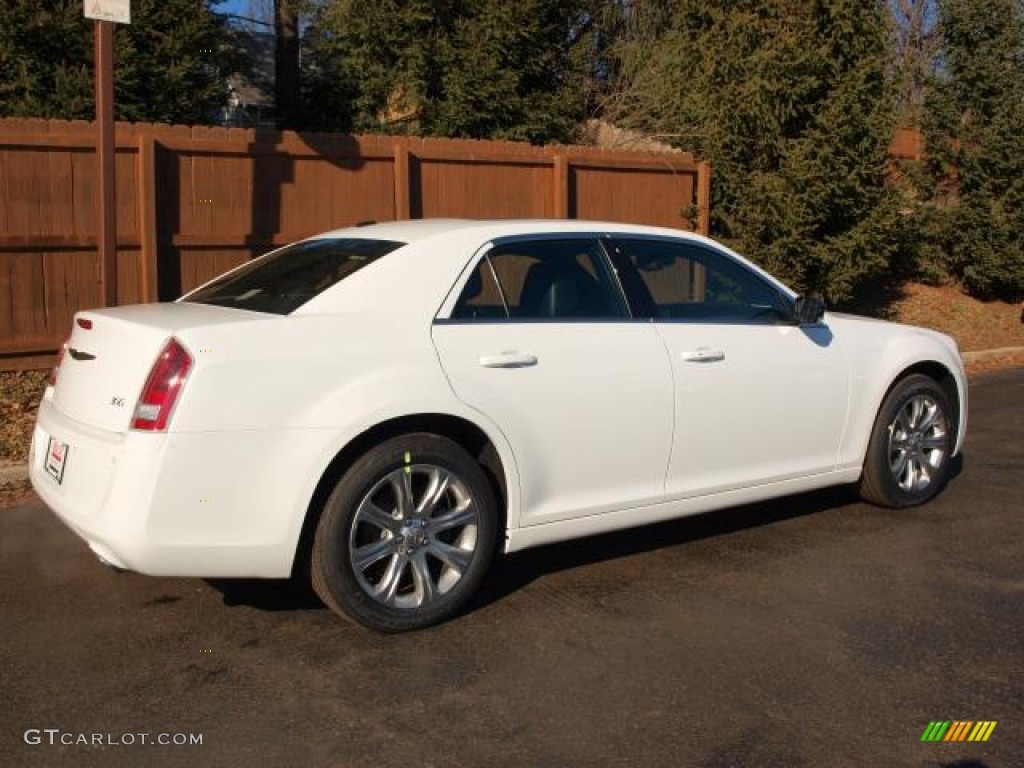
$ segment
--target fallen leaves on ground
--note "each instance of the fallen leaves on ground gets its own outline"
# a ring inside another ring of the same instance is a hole
[[[16,371],[14,372],[0,372],[0,467],[6,465],[24,463],[27,457],[37,410],[45,387],[48,371]]]
[[[27,479],[6,483],[0,484],[0,509],[3,509],[28,503],[38,500],[28,480]]]
[[[1022,308],[1020,304],[996,301],[981,301],[966,295],[954,286],[933,286],[911,283],[900,288],[900,296],[887,311],[888,318],[903,323],[935,329],[956,338],[962,352],[1024,346],[1024,324],[1021,320]]]

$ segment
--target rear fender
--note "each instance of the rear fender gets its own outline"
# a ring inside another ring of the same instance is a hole
[[[514,455],[508,442],[501,430],[483,414],[464,405],[456,398],[443,374],[422,369],[397,367],[378,371],[359,379],[351,381],[308,409],[303,415],[300,424],[324,434],[317,458],[303,482],[291,520],[294,524],[289,531],[289,539],[298,547],[306,514],[322,479],[336,457],[354,441],[376,426],[400,418],[427,415],[451,416],[472,423],[485,434],[494,447],[503,468],[506,499],[505,520],[509,530],[519,528],[520,506],[520,479]],[[312,426],[332,424],[330,429]]]

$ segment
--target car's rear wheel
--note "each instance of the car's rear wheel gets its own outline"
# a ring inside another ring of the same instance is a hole
[[[860,485],[861,496],[866,500],[879,505],[896,508],[912,506],[929,500],[941,490],[947,480],[952,448],[951,411],[946,392],[930,377],[919,374],[913,374],[897,382],[884,400],[872,432]]]
[[[441,436],[421,433],[398,437],[376,446],[354,463],[337,484],[326,503],[315,534],[311,562],[311,581],[316,592],[329,607],[374,630],[392,632],[417,629],[441,622],[460,611],[479,586],[490,563],[498,538],[498,517],[492,489],[479,464],[458,444]]]

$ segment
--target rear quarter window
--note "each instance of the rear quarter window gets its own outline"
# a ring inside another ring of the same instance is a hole
[[[182,301],[284,315],[291,313],[313,298],[373,261],[405,245],[396,241],[350,238],[329,238],[300,242],[270,253],[197,289],[183,297]]]

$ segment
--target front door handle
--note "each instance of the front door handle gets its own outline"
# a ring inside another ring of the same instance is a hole
[[[705,363],[721,361],[725,359],[725,355],[724,351],[701,346],[693,350],[684,352],[682,355],[684,361],[691,362]]]
[[[538,358],[534,355],[521,353],[513,351],[508,351],[497,354],[480,356],[479,363],[482,367],[493,368],[518,368],[534,366],[538,363]]]

